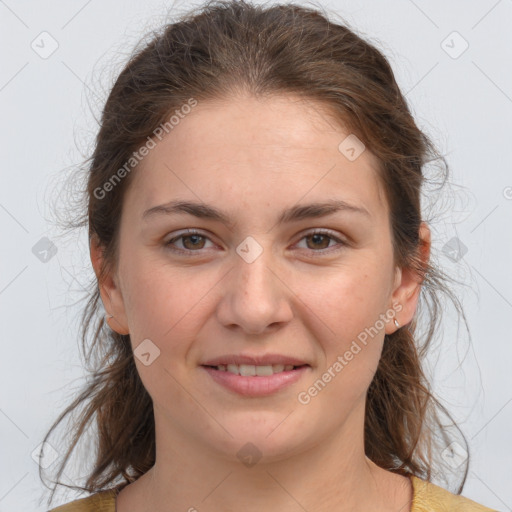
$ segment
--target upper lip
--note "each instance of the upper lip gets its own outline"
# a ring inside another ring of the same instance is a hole
[[[216,357],[208,360],[201,365],[206,366],[215,366],[231,364],[240,365],[242,364],[259,366],[272,365],[290,365],[299,366],[306,365],[306,362],[293,357],[279,354],[251,355],[243,354],[229,354]]]

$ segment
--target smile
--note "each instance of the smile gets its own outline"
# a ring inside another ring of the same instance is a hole
[[[265,365],[230,364],[213,366],[205,365],[200,366],[206,371],[213,381],[232,392],[245,396],[267,396],[275,393],[295,383],[303,377],[311,368],[310,366],[305,364],[300,366],[276,364],[277,365]]]
[[[221,371],[226,371],[237,375],[246,376],[268,376],[285,371],[290,371],[299,367],[298,366],[277,364],[275,365],[253,365],[243,364],[239,365],[233,364],[224,365],[213,366],[211,367]]]

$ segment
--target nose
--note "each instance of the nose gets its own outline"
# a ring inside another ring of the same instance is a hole
[[[254,261],[237,253],[234,257],[234,266],[225,278],[222,297],[217,309],[217,317],[220,323],[225,327],[232,330],[239,329],[247,334],[258,335],[283,326],[292,319],[293,313],[290,301],[293,294],[277,268],[271,249],[267,248]]]

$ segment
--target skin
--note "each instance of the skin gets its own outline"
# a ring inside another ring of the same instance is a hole
[[[134,349],[147,338],[160,349],[160,355],[147,367],[136,357],[138,374],[153,400],[156,429],[156,464],[148,473],[122,490],[117,499],[117,512],[180,510],[308,511],[411,510],[412,488],[409,479],[380,468],[364,456],[364,408],[366,392],[376,370],[385,336],[397,330],[391,319],[351,361],[306,406],[297,401],[298,393],[308,389],[350,346],[360,333],[374,324],[381,314],[400,304],[396,317],[402,326],[412,321],[422,283],[411,271],[394,267],[388,206],[377,173],[377,158],[367,150],[351,162],[337,148],[349,133],[316,104],[290,95],[261,99],[241,96],[222,101],[200,103],[142,160],[126,193],[122,212],[118,266],[99,286],[111,328],[130,337]],[[279,353],[300,358],[312,366],[298,382],[268,397],[243,397],[221,387],[199,366],[203,361],[220,355],[241,352],[253,354]],[[278,225],[275,220],[284,208],[335,198],[367,209],[369,216],[343,211],[325,217]],[[230,228],[219,222],[183,214],[142,219],[144,210],[177,199],[205,202],[225,211],[235,223]],[[264,252],[249,264],[235,250],[247,236],[253,236]],[[236,454],[248,441],[256,445],[262,457],[252,468],[242,464]],[[176,254],[165,244],[188,228],[197,228],[206,239],[177,239],[173,246],[193,256]],[[422,257],[426,263],[430,252],[430,231],[424,222],[419,233],[424,242]],[[91,257],[97,276],[102,262],[101,249],[92,241]],[[332,230],[334,238],[306,238],[316,228]]]

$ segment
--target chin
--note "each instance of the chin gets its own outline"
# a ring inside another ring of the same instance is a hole
[[[314,434],[315,440],[305,432],[303,422],[301,429],[296,422],[297,418],[293,418],[294,412],[285,420],[289,413],[275,412],[253,412],[240,413],[239,418],[232,421],[224,421],[223,425],[233,437],[227,434],[222,436],[222,441],[216,443],[212,439],[213,449],[225,458],[235,462],[244,462],[244,458],[248,458],[260,464],[276,462],[286,459],[316,444],[319,440],[320,433]]]

